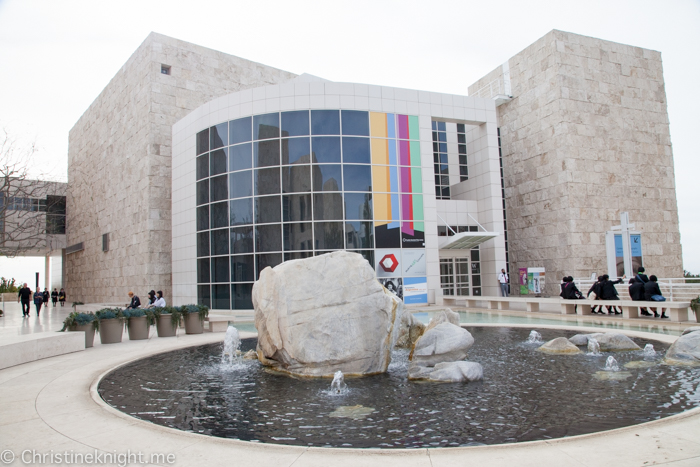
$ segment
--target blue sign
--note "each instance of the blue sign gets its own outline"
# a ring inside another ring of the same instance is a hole
[[[426,277],[405,277],[403,282],[404,302],[406,304],[427,304],[428,300],[427,291],[427,281]]]
[[[630,235],[631,249],[631,253],[632,257],[642,257],[641,235],[637,234],[632,234],[634,235]],[[622,258],[623,256],[622,236],[618,234],[614,235],[615,247],[615,253],[616,257]]]

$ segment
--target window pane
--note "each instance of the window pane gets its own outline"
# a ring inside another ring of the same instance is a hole
[[[290,138],[281,140],[282,148],[282,165],[300,163],[306,163],[310,162],[310,138]]]
[[[252,196],[252,171],[243,171],[229,174],[229,181],[231,197],[232,199],[238,198]]]
[[[314,137],[312,140],[312,158],[314,163],[341,163],[340,138],[338,137]]]
[[[370,142],[369,138],[361,138],[343,137],[342,140],[343,158],[343,162],[348,163],[357,163],[368,164],[371,162],[370,151]]]
[[[210,256],[209,239],[209,232],[206,231],[202,232],[197,232],[197,256],[199,257],[206,256]]]
[[[311,212],[311,194],[300,194],[298,195],[291,195],[283,196],[284,215],[282,219],[286,222],[290,221],[294,222],[301,221],[309,221],[312,219]]]
[[[197,135],[197,155],[201,154],[209,150],[209,129],[200,131]]]
[[[343,110],[342,112],[342,127],[344,135],[352,135],[369,136],[369,119],[368,112],[363,111]]]
[[[372,206],[372,195],[369,193],[344,193],[345,211],[345,219],[371,220],[373,219]]]
[[[336,135],[340,134],[340,130],[339,111],[335,110],[311,110],[311,117],[312,135]]]
[[[343,201],[341,193],[318,193],[314,195],[314,220],[343,220]]]
[[[371,166],[367,165],[344,165],[343,171],[344,179],[344,191],[371,191],[372,187]]]
[[[207,257],[207,259],[197,259],[197,283],[210,283],[210,261]]]
[[[234,226],[236,225],[253,224],[253,219],[252,198],[244,198],[242,199],[234,200],[230,201],[230,225]]]
[[[338,164],[331,164],[327,165],[312,165],[313,191],[339,191],[342,189],[341,180],[341,166]]]
[[[314,256],[313,251],[302,251],[300,252],[285,252],[284,255],[284,261],[288,261],[298,259],[303,259]]]
[[[375,226],[375,242],[376,248],[399,248],[401,245],[401,237],[399,228],[389,228],[388,224]]]
[[[196,194],[197,205],[205,204],[209,202],[209,180],[202,180],[197,183],[197,196]]]
[[[281,222],[281,198],[278,196],[269,196],[265,197],[255,197],[255,215],[256,223],[262,223]]]
[[[222,175],[210,179],[210,198],[211,202],[219,201],[223,200],[228,199],[228,178],[226,175]]]
[[[263,141],[254,143],[254,159],[255,167],[264,167],[280,165],[280,142],[277,138],[273,140]]]
[[[211,227],[212,229],[224,227],[229,227],[229,220],[228,216],[229,212],[229,207],[228,202],[224,202],[212,204],[210,207],[211,211]]]
[[[227,149],[219,149],[210,153],[210,175],[216,175],[227,172]]]
[[[230,140],[230,144],[234,144],[251,141],[252,131],[251,121],[251,117],[247,117],[235,120],[229,122]]]
[[[230,288],[229,284],[216,284],[212,286],[212,309],[223,309],[230,310]]]
[[[470,253],[471,255],[471,261],[476,262],[478,262],[480,257],[479,253],[479,249],[472,249]]]
[[[223,257],[217,257],[211,258],[212,268],[212,282],[229,282],[229,256]]]
[[[249,253],[253,253],[253,229],[252,225],[247,227],[239,227],[230,229],[230,246],[231,254]]]
[[[284,251],[299,250],[313,250],[312,233],[312,223],[294,223],[292,224],[283,224]]]
[[[258,279],[261,271],[267,267],[273,267],[277,265],[282,263],[282,253],[277,253],[275,254],[266,254],[256,255],[256,280]]]
[[[255,241],[256,245],[256,251],[264,252],[273,251],[282,251],[282,242],[281,227],[278,223],[274,225],[265,225],[256,227]]]
[[[240,255],[231,257],[231,282],[249,282],[255,280],[254,255]]]
[[[365,222],[353,221],[345,223],[346,249],[374,248],[374,241],[373,226],[372,222]]]
[[[197,208],[197,231],[205,230],[209,230],[209,206],[201,206]]]
[[[217,149],[228,145],[228,121],[210,128],[210,149]]]
[[[252,168],[252,143],[240,144],[242,145],[233,146],[229,148],[229,165],[231,171],[237,171]]]
[[[198,304],[204,305],[211,308],[211,304],[210,285],[197,285],[198,295]]]
[[[295,165],[291,166],[282,166],[282,175],[283,191],[284,193],[307,192],[311,191],[311,165]]]
[[[315,240],[315,250],[325,249],[332,250],[343,249],[344,245],[343,236],[343,224],[340,222],[318,222],[314,224]]]
[[[208,177],[209,175],[209,154],[205,154],[197,157],[197,165],[196,172],[197,180]]]
[[[259,115],[253,117],[253,122],[254,140],[259,140],[263,139],[276,138],[280,137],[279,128],[279,113],[271,113],[269,114]]]
[[[281,114],[282,136],[298,136],[309,135],[309,111],[292,111],[290,112],[282,112]]]
[[[229,255],[229,229],[220,229],[218,230],[211,231],[211,255]]]
[[[252,298],[252,288],[253,284],[247,283],[249,284],[232,284],[232,309],[237,310],[246,310],[253,309]]]
[[[276,167],[275,168],[259,169],[255,170],[254,175],[255,195],[280,194],[280,168]]]

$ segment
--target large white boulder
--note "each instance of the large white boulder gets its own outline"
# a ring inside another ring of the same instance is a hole
[[[676,340],[667,351],[665,355],[665,361],[669,364],[677,364],[700,365],[700,330],[696,330],[686,333],[685,333]]]
[[[387,291],[376,279],[374,270],[361,255],[343,250],[315,257],[285,262],[273,268],[265,268],[253,288],[252,299],[255,310],[255,324],[258,331],[257,351],[260,362],[277,370],[303,376],[332,377],[338,369],[346,375],[365,375],[385,372],[389,364],[404,305],[395,295]]]
[[[608,333],[577,334],[568,339],[573,344],[579,346],[586,346],[589,339],[595,339],[598,343],[600,347],[600,351],[606,352],[613,351],[629,351],[642,350],[633,340],[623,334],[610,332]]]
[[[470,333],[465,329],[448,322],[443,322],[430,329],[426,330],[416,343],[411,354],[411,361],[413,365],[420,366],[433,366],[439,363],[446,362],[453,362],[463,360],[467,357],[467,351],[474,343],[474,339]]]

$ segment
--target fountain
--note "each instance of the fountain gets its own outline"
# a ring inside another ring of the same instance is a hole
[[[543,343],[541,334],[538,332],[534,330],[532,330],[529,335],[526,341],[527,343],[532,344],[539,344]]]
[[[653,344],[649,343],[645,345],[643,352],[644,357],[652,357],[656,356],[656,353]]]
[[[588,355],[597,356],[601,355],[600,350],[600,346],[597,340],[592,338],[588,340],[587,349],[588,347]]]
[[[232,364],[239,361],[239,351],[241,344],[238,329],[229,324],[224,340],[224,346],[221,358],[222,363]]]
[[[606,361],[605,367],[605,371],[611,371],[616,372],[620,371],[620,369],[615,358],[613,356],[609,356]]]
[[[330,389],[331,394],[338,395],[345,394],[348,390],[347,385],[344,381],[344,377],[342,371],[338,370],[334,375],[333,381],[332,381]]]

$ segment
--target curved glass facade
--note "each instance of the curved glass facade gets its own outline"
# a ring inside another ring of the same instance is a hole
[[[376,268],[378,277],[402,293],[404,284],[425,284],[425,259],[422,175],[417,116],[349,110],[304,110],[255,115],[218,124],[198,133],[196,146],[197,262],[198,301],[215,309],[252,309],[251,288],[262,269],[282,262],[343,249],[359,252]],[[400,254],[405,265],[399,268],[393,263]]]

